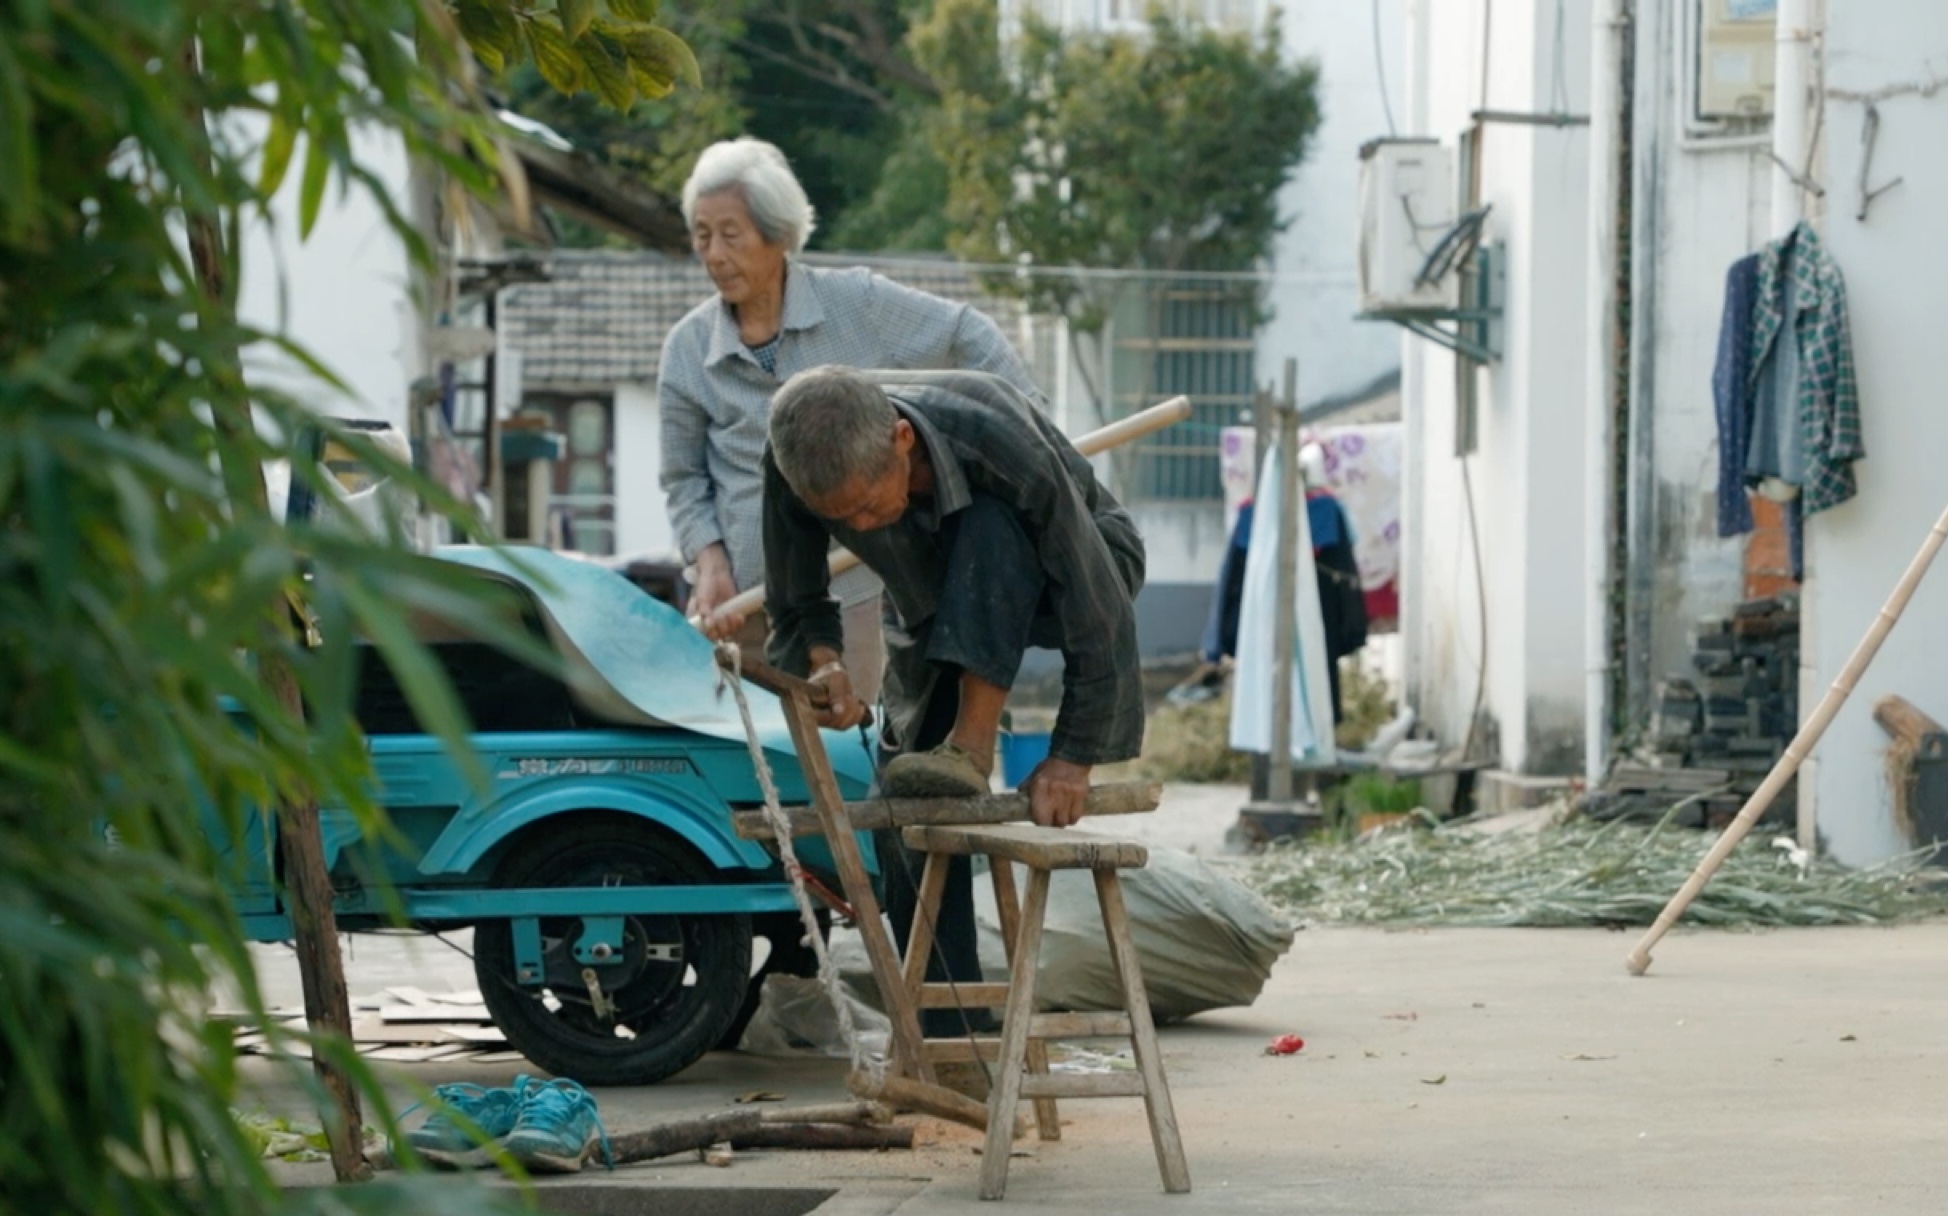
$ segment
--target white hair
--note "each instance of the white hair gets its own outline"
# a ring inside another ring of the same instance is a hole
[[[683,188],[681,204],[686,226],[693,223],[697,199],[735,190],[741,197],[754,225],[767,243],[783,246],[788,254],[800,253],[816,226],[814,209],[782,152],[772,143],[750,137],[714,143],[702,153]]]

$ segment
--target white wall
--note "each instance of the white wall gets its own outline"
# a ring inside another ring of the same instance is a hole
[[[1624,595],[1631,620],[1629,721],[1643,722],[1652,685],[1671,674],[1688,674],[1696,620],[1726,614],[1742,595],[1744,539],[1716,536],[1717,428],[1711,385],[1728,267],[1767,240],[1770,164],[1766,148],[1684,138],[1682,109],[1691,81],[1677,63],[1686,50],[1676,2],[1638,5],[1633,346],[1630,366],[1634,436],[1619,438],[1631,444],[1632,560]]]
[[[413,272],[407,252],[367,192],[329,189],[312,235],[300,243],[298,201],[302,149],[271,209],[271,221],[249,223],[243,240],[239,311],[245,322],[294,339],[346,383],[350,395],[326,387],[279,352],[261,348],[246,353],[251,379],[295,393],[322,414],[385,419],[405,431],[408,386],[419,366],[419,314],[413,303]],[[402,210],[409,210],[410,172],[403,144],[396,136],[355,130],[354,154],[385,183]]]
[[[649,386],[626,384],[616,387],[614,401],[614,476],[617,555],[677,556],[677,544],[667,512],[665,495],[658,481],[661,462],[660,423],[656,392]]]
[[[1901,176],[1905,183],[1875,202],[1865,223],[1855,219],[1862,154],[1862,106],[1829,98],[1824,122],[1826,209],[1822,230],[1846,280],[1868,458],[1857,465],[1860,497],[1809,520],[1802,712],[1808,712],[1839,671],[1948,500],[1941,459],[1948,450],[1948,409],[1942,401],[1942,313],[1948,258],[1939,220],[1948,192],[1948,97],[1901,96],[1880,102],[1882,124],[1871,170],[1876,185]],[[1881,758],[1887,739],[1869,717],[1874,700],[1889,693],[1901,694],[1938,719],[1948,720],[1948,648],[1940,640],[1940,624],[1948,619],[1948,569],[1934,570],[1817,751],[1811,779],[1818,830],[1835,856],[1847,863],[1869,862],[1903,848],[1891,822]],[[1948,7],[1937,0],[1851,0],[1828,5],[1825,51],[1828,89],[1869,91],[1904,81],[1925,81],[1948,56]]]
[[[1280,237],[1270,267],[1274,277],[1267,294],[1273,318],[1261,331],[1256,348],[1259,381],[1277,383],[1287,357],[1299,359],[1301,405],[1345,395],[1400,367],[1400,334],[1391,324],[1354,321],[1357,304],[1356,248],[1359,147],[1388,131],[1375,50],[1374,8],[1365,0],[1290,0],[1282,5],[1284,46],[1289,59],[1313,58],[1319,63],[1322,120],[1308,157],[1279,196],[1280,215],[1293,223]],[[1403,0],[1378,0],[1379,39],[1394,118],[1406,134]]]
[[[1477,695],[1498,738],[1500,764],[1516,771],[1565,772],[1579,766],[1582,713],[1582,477],[1587,136],[1585,129],[1498,125],[1488,127],[1482,150],[1482,198],[1494,206],[1489,236],[1506,244],[1507,276],[1503,357],[1481,376],[1477,451],[1465,465],[1455,458],[1454,358],[1433,346],[1410,350],[1402,395],[1408,436],[1407,594],[1403,609],[1410,698],[1444,743],[1458,746],[1466,736]],[[1412,129],[1452,143],[1482,103],[1485,0],[1415,0],[1408,9]],[[1544,0],[1502,0],[1489,28],[1487,109],[1533,113],[1551,109],[1556,77],[1555,5]],[[1560,71],[1569,110],[1587,109],[1587,13],[1565,8]],[[1482,577],[1475,576],[1477,536]]]

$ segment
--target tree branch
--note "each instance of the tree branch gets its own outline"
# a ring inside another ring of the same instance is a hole
[[[815,42],[814,35],[841,48],[878,77],[900,84],[932,99],[941,95],[940,85],[907,55],[902,39],[894,37],[869,0],[827,0],[832,18],[807,16],[799,4],[753,13],[749,20],[783,31],[803,58],[795,59],[746,42],[739,45],[753,54],[793,70],[806,77],[866,98],[882,109],[890,109],[894,100],[888,93],[867,83],[837,54]]]
[[[830,57],[813,50],[805,51],[807,56],[830,65],[827,70],[815,70],[805,60],[782,54],[747,39],[740,39],[735,45],[746,54],[792,70],[808,78],[856,95],[870,102],[880,110],[890,109],[892,102],[889,96],[854,78]]]

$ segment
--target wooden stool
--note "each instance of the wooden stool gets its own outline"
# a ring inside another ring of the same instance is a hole
[[[1178,1194],[1190,1190],[1189,1173],[1167,1085],[1137,954],[1131,937],[1118,871],[1147,864],[1147,850],[1139,844],[1067,830],[1022,825],[909,827],[903,832],[906,845],[928,855],[903,973],[915,1007],[977,1006],[1006,1007],[998,1050],[999,1075],[990,1094],[980,1193],[983,1199],[1000,1199],[1005,1191],[1017,1108],[1022,1097],[1033,1099],[1042,1139],[1060,1138],[1055,1099],[1143,1096],[1165,1191]],[[1058,869],[1089,869],[1094,879],[1109,948],[1123,994],[1123,1011],[1037,1015],[1034,1010],[1037,966],[1052,872]],[[925,983],[924,974],[950,856],[977,855],[988,857],[1012,975],[1007,985]],[[1136,1074],[1053,1075],[1048,1072],[1046,1040],[1125,1035],[1133,1044]],[[929,1039],[924,1047],[931,1059],[970,1055],[968,1044]],[[1025,902],[1017,912],[1012,865],[1019,861],[1030,872]]]

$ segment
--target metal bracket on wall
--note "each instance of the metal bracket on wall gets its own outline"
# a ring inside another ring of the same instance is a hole
[[[1458,294],[1463,306],[1451,309],[1391,309],[1358,313],[1355,319],[1390,321],[1479,365],[1497,362],[1501,359],[1506,292],[1506,246],[1498,242],[1478,248],[1466,268],[1461,273]]]

